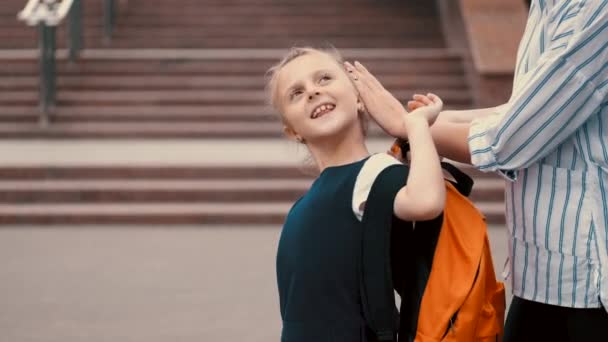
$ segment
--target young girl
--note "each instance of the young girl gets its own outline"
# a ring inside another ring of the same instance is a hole
[[[387,132],[400,134],[396,138],[410,140],[411,160],[409,168],[401,164],[393,157],[385,153],[370,156],[365,144],[365,116],[364,103],[373,101],[378,91],[384,91],[380,84],[361,79],[363,67],[356,62],[357,68],[343,63],[336,53],[308,48],[293,48],[280,63],[269,70],[270,79],[268,85],[272,105],[281,115],[285,134],[308,148],[318,167],[320,174],[305,195],[294,204],[286,219],[279,243],[276,262],[281,315],[283,321],[282,342],[306,342],[315,341],[348,342],[368,341],[360,300],[358,255],[361,247],[362,219],[368,194],[374,182],[388,182],[399,189],[394,199],[394,217],[404,221],[428,220],[435,218],[442,212],[445,200],[445,188],[440,163],[428,128],[442,109],[442,102],[436,95],[415,96],[410,108],[417,108],[408,114],[400,104],[387,104],[388,114],[401,117],[399,127],[383,127]]]

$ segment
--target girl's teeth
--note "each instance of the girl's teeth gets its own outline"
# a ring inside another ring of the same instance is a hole
[[[317,109],[313,115],[313,118],[317,118],[320,114],[328,110],[333,110],[335,106],[333,105],[322,105]]]

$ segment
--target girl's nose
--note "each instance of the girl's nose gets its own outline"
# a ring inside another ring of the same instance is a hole
[[[315,91],[315,92],[310,94],[309,96],[309,100],[312,100],[314,96],[316,96],[320,95],[320,92],[319,91]]]

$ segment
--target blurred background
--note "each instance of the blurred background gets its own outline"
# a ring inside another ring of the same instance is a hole
[[[509,98],[517,45],[524,29],[528,3],[522,0],[306,0],[1,0],[0,5],[0,342],[119,341],[278,341],[281,328],[275,277],[275,255],[281,224],[292,203],[305,192],[314,177],[301,172],[307,151],[284,138],[278,118],[266,104],[264,73],[292,46],[337,47],[347,60],[360,60],[398,98],[405,101],[415,93],[432,91],[442,97],[448,110],[501,105]],[[500,278],[507,252],[502,180],[495,175],[480,173],[462,166],[476,181],[473,199],[488,218],[496,270]],[[393,141],[374,125],[369,136],[370,152],[384,152]]]

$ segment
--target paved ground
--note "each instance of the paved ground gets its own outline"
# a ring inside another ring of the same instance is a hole
[[[3,227],[0,232],[0,342],[91,342],[242,341],[257,342],[278,341],[280,326],[274,269],[275,252],[280,227],[178,227],[156,228],[123,226],[119,227]],[[490,227],[497,271],[501,271],[506,251],[505,230],[501,227]]]

